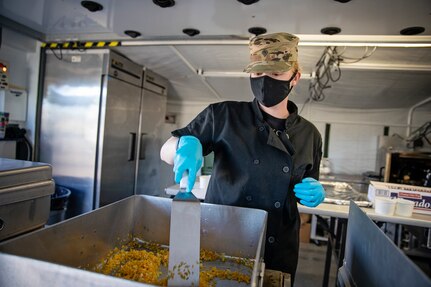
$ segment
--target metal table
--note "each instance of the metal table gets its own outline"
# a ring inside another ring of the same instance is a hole
[[[307,207],[302,205],[298,205],[299,212],[309,214],[326,216],[330,217],[328,241],[327,249],[323,282],[322,286],[326,287],[328,285],[332,253],[333,249],[339,249],[339,259],[343,259],[344,255],[347,220],[349,213],[349,206],[345,205],[336,205],[323,203],[314,208]],[[395,215],[384,215],[376,214],[374,208],[361,208],[371,220],[406,225],[416,226],[431,229],[431,215],[418,214],[414,213],[411,217],[403,217]],[[338,260],[338,267],[340,267],[341,260]],[[430,229],[429,234],[431,233]]]

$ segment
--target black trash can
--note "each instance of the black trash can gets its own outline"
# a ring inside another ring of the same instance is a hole
[[[56,185],[55,192],[55,193],[51,195],[51,202],[50,215],[48,220],[47,225],[51,225],[59,222],[64,220],[67,208],[68,201],[71,194],[70,190],[62,186]]]

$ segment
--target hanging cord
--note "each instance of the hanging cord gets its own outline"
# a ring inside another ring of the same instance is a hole
[[[310,101],[314,101],[319,102],[323,101],[325,98],[324,90],[332,87],[330,84],[336,82],[341,79],[341,74],[340,63],[347,64],[351,64],[356,63],[365,59],[369,57],[376,51],[377,47],[373,47],[370,51],[370,47],[366,46],[364,52],[362,56],[357,58],[345,56],[347,50],[347,46],[340,52],[337,47],[333,47],[327,46],[322,55],[316,65],[316,77],[310,81],[309,90],[309,100],[304,103],[304,105]]]
[[[345,64],[349,64],[356,63],[365,59],[373,55],[377,48],[376,46],[370,51],[368,51],[370,47],[366,45],[365,50],[362,56],[358,58],[356,58],[344,56],[343,55],[347,49],[345,48],[342,53],[339,54],[339,61]],[[350,61],[346,61],[346,59],[348,60],[352,60]]]
[[[431,121],[428,121],[420,127],[414,131],[410,137],[406,139],[408,147],[409,146],[413,145],[413,146],[423,139],[425,139],[426,142],[431,145],[431,141],[428,138],[428,134],[430,134],[431,132]]]
[[[331,47],[327,46],[322,55],[316,65],[316,77],[310,81],[309,90],[309,99],[313,101],[319,102],[324,100],[325,98],[324,90],[331,87],[328,83],[338,81],[341,77],[341,71],[339,67],[339,56],[337,51],[337,47]]]
[[[72,43],[71,44],[72,50],[79,50],[77,51],[82,52],[86,51],[87,48],[85,48],[84,43],[77,41]]]
[[[83,52],[87,50],[87,48],[85,48],[84,43],[77,41],[75,42],[70,42],[70,47],[69,49],[73,51],[74,50],[76,50],[80,52]],[[55,52],[55,49],[54,49],[50,47],[49,48],[52,52],[55,57],[59,60],[63,60],[63,50],[61,45],[59,45],[59,53]]]
[[[53,54],[57,59],[61,61],[62,59],[63,61],[63,57],[62,48],[60,44],[59,49],[59,55],[54,51],[56,50],[50,47],[49,48]]]
[[[301,106],[301,110],[297,113],[300,114],[301,114],[307,103],[308,104],[310,102],[310,98],[307,98],[304,103],[302,107]]]

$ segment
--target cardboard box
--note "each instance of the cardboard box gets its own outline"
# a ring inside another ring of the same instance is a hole
[[[382,182],[371,181],[368,190],[368,199],[374,203],[374,198],[377,196],[395,198],[402,198],[416,202],[413,211],[414,213],[418,213],[431,215],[431,188],[425,187]]]
[[[300,224],[302,225],[310,222],[311,220],[311,214],[301,213],[300,214]]]
[[[300,242],[307,243],[309,243],[310,239],[311,229],[311,223],[305,223],[300,226]]]
[[[307,243],[309,243],[310,239],[311,229],[311,224],[310,222],[311,218],[311,214],[300,213],[300,242]]]

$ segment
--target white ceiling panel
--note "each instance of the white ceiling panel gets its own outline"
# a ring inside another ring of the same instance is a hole
[[[299,44],[321,38],[320,30],[325,27],[334,26],[341,28],[341,34],[334,36],[326,36],[326,41],[337,38],[376,41],[398,36],[396,41],[404,43],[419,41],[431,44],[431,0],[365,0],[342,3],[332,0],[262,0],[252,5],[245,5],[235,0],[176,0],[173,7],[161,8],[149,0],[94,0],[104,6],[103,10],[92,13],[81,6],[81,1],[71,0],[0,0],[0,24],[7,24],[3,20],[8,19],[41,33],[49,41],[122,40],[123,44],[132,41],[166,41],[161,45],[123,46],[116,49],[134,61],[167,78],[171,84],[168,96],[170,100],[183,101],[249,100],[251,96],[248,78],[242,72],[248,61],[247,39],[252,36],[247,30],[251,27],[262,26],[269,32],[285,31],[302,36],[303,41]],[[325,100],[318,104],[336,107],[365,109],[376,108],[407,108],[431,96],[431,48],[378,48],[370,56],[352,64],[343,64],[347,62],[354,62],[371,51],[374,47],[367,48],[363,47],[338,47],[337,50],[344,60],[341,65],[342,77],[337,83],[328,83],[332,87],[325,90]],[[304,78],[309,77],[313,71],[325,48],[323,44],[319,46],[299,46],[299,60]],[[290,97],[299,104],[303,104],[309,96],[309,80],[302,79]],[[422,26],[426,30],[417,36],[400,36],[400,30],[411,26]],[[197,28],[201,33],[192,38],[182,33],[183,28]],[[141,33],[140,37],[132,39],[124,34],[124,30],[135,30]],[[217,40],[243,40],[243,44],[219,44]],[[183,40],[187,42],[180,45],[166,42]],[[212,44],[201,44],[199,40],[212,40]]]
[[[61,23],[68,24],[63,28],[64,33],[76,35],[99,31],[112,32],[122,36],[124,30],[139,30],[144,37],[165,37],[182,36],[182,28],[196,28],[200,30],[202,35],[248,35],[248,28],[255,26],[264,26],[269,32],[280,31],[290,31],[296,34],[319,34],[321,28],[331,26],[340,26],[344,35],[398,35],[401,29],[412,26],[423,26],[427,28],[424,34],[431,35],[431,29],[429,15],[431,8],[430,0],[382,0],[378,1],[372,0],[353,1],[346,3],[328,0],[282,0],[260,1],[252,5],[245,5],[235,0],[191,0],[183,1],[177,0],[175,6],[168,8],[164,8],[154,5],[153,1],[131,0],[96,0],[105,7],[102,11],[91,13],[80,6],[81,1],[69,0],[58,1],[48,0],[29,1],[25,0],[1,0],[1,14],[20,21],[27,25],[38,24],[34,28],[45,33],[52,33],[61,28]],[[82,27],[68,26],[72,23],[82,24]]]

